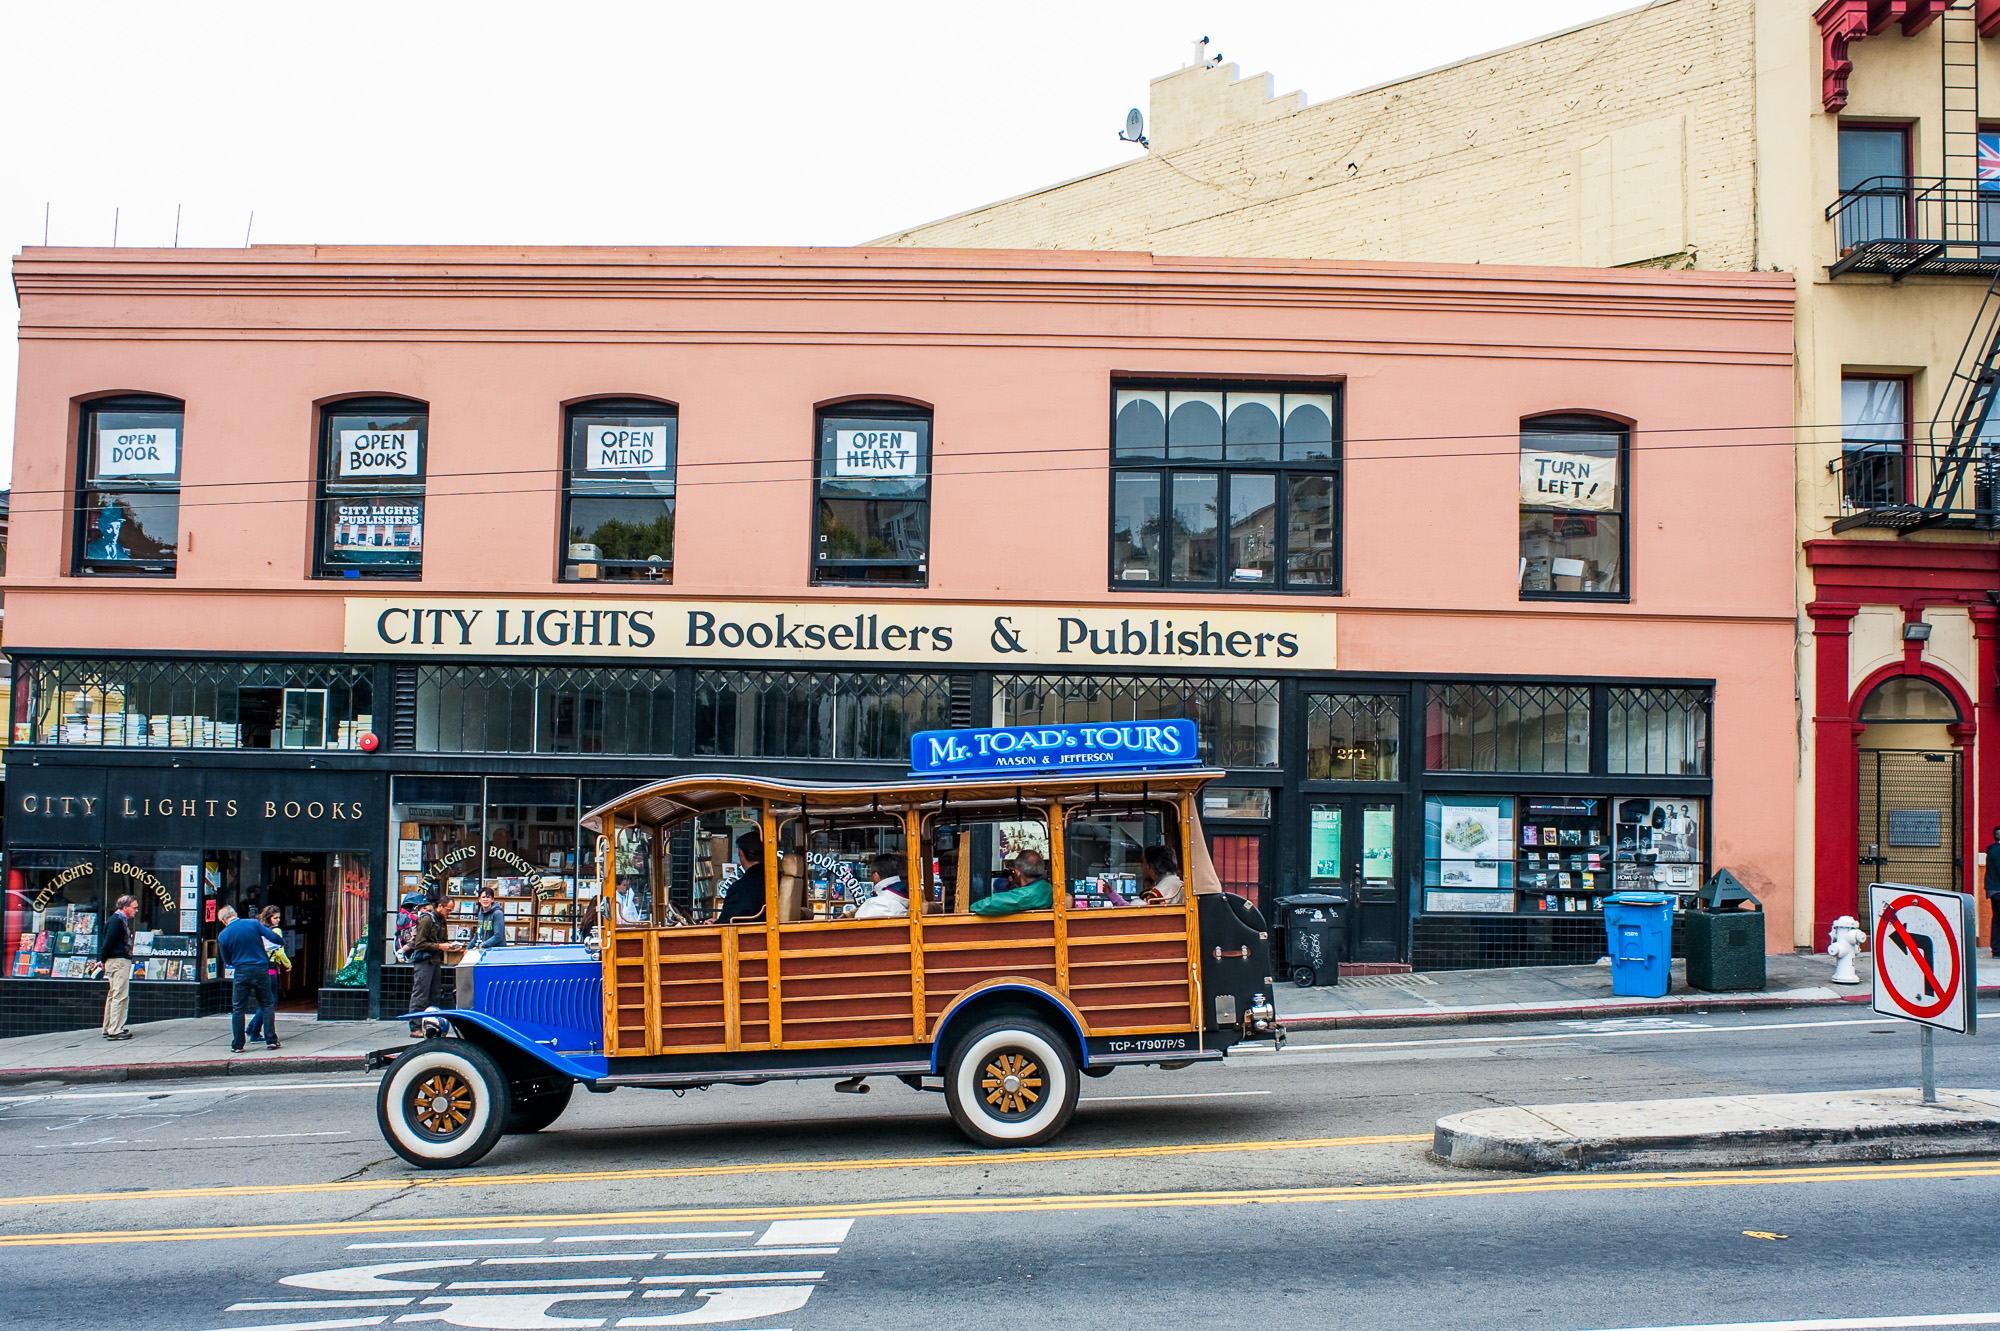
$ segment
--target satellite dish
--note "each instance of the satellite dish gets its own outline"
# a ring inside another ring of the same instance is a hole
[[[1144,134],[1144,118],[1142,112],[1136,107],[1128,111],[1123,132],[1119,136],[1120,140],[1147,146],[1148,142]]]

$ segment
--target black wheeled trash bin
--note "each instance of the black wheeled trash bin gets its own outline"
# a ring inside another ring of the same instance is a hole
[[[1718,871],[1696,896],[1696,909],[1686,914],[1686,976],[1690,988],[1711,992],[1761,990],[1766,987],[1765,946],[1765,920],[1759,901],[1726,869]]]
[[[1344,948],[1346,897],[1321,893],[1284,895],[1276,900],[1285,932],[1284,957],[1290,978],[1300,987],[1337,984],[1340,958]]]

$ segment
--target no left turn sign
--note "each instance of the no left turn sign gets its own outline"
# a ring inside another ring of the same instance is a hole
[[[1901,884],[1879,883],[1869,885],[1874,976],[1871,1004],[1873,1012],[1967,1034],[1976,1024],[1974,961],[1969,940],[1974,937],[1974,908],[1971,896]]]

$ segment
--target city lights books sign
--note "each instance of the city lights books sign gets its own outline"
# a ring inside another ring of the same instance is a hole
[[[345,651],[365,655],[488,656],[545,659],[616,659],[907,665],[1094,666],[1164,670],[1232,668],[1262,672],[1331,670],[1336,666],[1334,613],[1314,611],[1256,611],[1147,605],[1117,607],[891,602],[761,602],[604,598],[353,598],[345,602]]]

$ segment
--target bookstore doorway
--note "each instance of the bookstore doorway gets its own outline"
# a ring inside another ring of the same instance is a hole
[[[367,853],[347,851],[308,852],[263,850],[218,852],[211,868],[221,883],[220,902],[246,914],[274,907],[279,911],[278,929],[293,965],[281,978],[278,1002],[280,1011],[317,1011],[319,989],[332,984],[365,934],[371,867]]]

